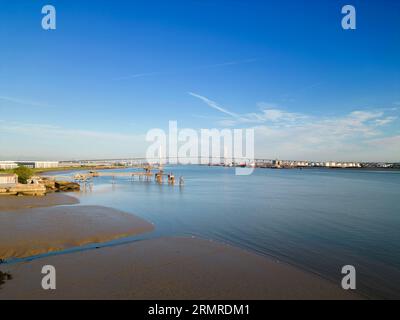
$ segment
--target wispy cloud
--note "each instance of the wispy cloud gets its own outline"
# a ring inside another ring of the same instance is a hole
[[[194,97],[199,99],[212,108],[226,115],[230,116],[230,118],[225,118],[220,120],[220,124],[231,126],[239,124],[256,124],[263,123],[267,121],[276,122],[280,122],[287,121],[292,122],[296,120],[304,119],[306,116],[299,114],[286,112],[282,110],[278,109],[277,105],[269,103],[259,103],[258,106],[261,112],[256,112],[243,114],[239,114],[235,113],[220,105],[216,102],[202,95],[191,92],[187,93]]]
[[[400,161],[400,145],[398,137],[390,134],[385,127],[399,119],[396,110],[379,109],[373,110],[356,110],[347,114],[327,117],[293,112],[288,111],[275,104],[269,103],[261,103],[257,104],[259,111],[243,114],[235,113],[204,96],[197,94],[189,93],[204,102],[207,106],[219,111],[223,115],[216,123],[223,127],[247,125],[246,126],[255,129],[256,145],[256,153],[258,157],[272,158],[325,160],[384,161]],[[379,145],[379,153],[376,153],[376,145]]]
[[[398,118],[395,116],[389,116],[384,118],[378,119],[375,120],[375,121],[378,126],[383,126],[391,123],[395,121]]]
[[[376,139],[374,139],[367,142],[371,144],[371,145],[378,146],[389,146],[395,148],[400,149],[400,135],[396,135],[394,136],[387,137]],[[395,150],[394,148],[393,151]]]
[[[0,100],[7,101],[5,102],[10,102],[16,104],[31,106],[36,107],[48,107],[45,104],[31,101],[17,98],[6,96],[0,95]]]
[[[37,159],[72,159],[115,158],[122,157],[143,156],[147,145],[144,134],[128,134],[116,132],[98,131],[93,131],[85,129],[77,129],[55,126],[46,124],[36,123],[13,122],[0,120],[0,158],[5,159],[6,158],[24,159],[28,158]]]
[[[400,149],[399,140],[394,138],[384,127],[390,123],[396,121],[397,117],[393,116],[387,116],[379,111],[367,111],[357,110],[341,116],[327,117],[305,116],[299,121],[292,121],[291,117],[284,116],[279,122],[267,121],[262,124],[255,126],[257,151],[264,156],[268,155],[275,157],[296,159],[300,158],[313,160],[360,161],[400,161]],[[376,147],[380,145],[379,152]]]
[[[45,124],[39,124],[16,122],[7,122],[3,120],[0,120],[0,132],[7,133],[23,134],[39,136],[46,136],[50,135],[52,136],[72,138],[73,139],[86,138],[105,139],[115,141],[128,141],[136,138],[137,136],[125,134],[110,132],[106,132],[94,131],[79,129],[71,129]]]
[[[257,61],[257,59],[245,59],[241,60],[230,61],[226,62],[207,65],[202,65],[196,66],[182,70],[169,71],[161,72],[153,72],[137,73],[121,77],[114,78],[113,80],[116,81],[120,81],[127,80],[144,77],[154,76],[158,75],[177,74],[181,72],[185,72],[192,71],[208,69],[223,67],[232,66],[236,65],[252,63]]]
[[[190,92],[188,92],[188,94],[199,99],[205,103],[210,107],[232,117],[237,118],[238,116],[238,115],[232,112],[231,112],[217,104],[217,103],[211,100],[204,96],[202,96],[198,94]]]
[[[253,58],[251,59],[247,59],[232,61],[221,63],[214,64],[208,65],[199,66],[191,68],[189,69],[192,70],[205,69],[212,68],[229,66],[245,64],[252,63],[258,61],[257,59]]]
[[[159,72],[149,72],[147,73],[139,73],[126,76],[113,79],[115,81],[120,81],[132,79],[137,78],[152,76],[162,74]]]

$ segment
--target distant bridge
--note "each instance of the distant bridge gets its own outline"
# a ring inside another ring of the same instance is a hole
[[[147,158],[143,157],[127,158],[115,158],[93,159],[87,159],[64,161],[60,161],[60,163],[83,163],[81,164],[92,163],[94,164],[99,163],[130,163],[137,164],[156,163],[160,163],[167,164],[171,163],[175,164],[183,161],[184,162],[203,164],[219,162],[223,163],[224,162],[229,161],[237,163],[240,162],[271,162],[276,159],[254,159],[243,157],[212,157],[200,157],[177,157]],[[293,161],[291,160],[283,160],[286,161]]]
[[[211,156],[207,157],[197,156],[199,157],[173,157],[151,158],[145,158],[141,157],[135,158],[96,159],[88,160],[80,160],[64,162],[65,165],[74,164],[98,166],[102,165],[105,166],[109,165],[122,164],[126,166],[144,166],[149,164],[154,165],[170,165],[183,164],[206,165],[210,164],[215,165],[221,164],[237,166],[245,165],[247,166],[268,167],[272,166],[280,168],[283,167],[291,168],[296,167],[322,167],[345,168],[350,168],[361,167],[360,162],[351,162],[347,161],[343,162],[331,161],[326,162],[322,161],[296,160],[283,160],[259,158],[252,159],[245,157],[215,157]]]

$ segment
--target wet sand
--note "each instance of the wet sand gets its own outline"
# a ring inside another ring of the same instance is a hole
[[[66,254],[50,256],[30,261],[13,264],[0,264],[0,270],[5,279],[0,286],[0,299],[189,299],[357,299],[361,297],[345,291],[337,285],[294,267],[238,248],[216,242],[195,238],[162,238]],[[84,245],[90,243],[100,243],[153,230],[153,225],[133,215],[109,208],[97,206],[55,206],[76,204],[79,200],[62,194],[56,193],[41,197],[0,197],[0,259],[27,257]],[[57,271],[57,291],[46,291],[41,288],[42,275],[41,270],[44,265],[54,265]]]
[[[88,244],[104,242],[128,236],[135,235],[153,230],[153,224],[133,215],[109,208],[97,206],[58,206],[6,211],[0,211],[0,259],[21,258]],[[45,200],[48,202],[40,202],[45,198],[38,198],[20,197],[16,203],[12,201],[6,206],[15,208],[19,206],[48,205],[56,199],[52,197]],[[74,198],[66,197],[64,204]],[[59,204],[60,198],[56,197]]]
[[[0,299],[211,299],[359,299],[358,295],[343,290],[337,285],[294,267],[232,246],[195,238],[163,238],[159,239],[140,241],[128,244],[48,257],[27,262],[10,265],[0,265],[0,270],[11,274],[12,280],[6,281],[0,289]],[[45,265],[52,265],[56,268],[57,282],[57,289],[53,291],[41,290],[41,268]]]
[[[41,197],[33,196],[0,196],[0,212],[5,211],[9,211],[13,210],[33,208],[44,207],[49,207],[57,205],[70,205],[79,203],[78,199],[61,193],[51,193]]]

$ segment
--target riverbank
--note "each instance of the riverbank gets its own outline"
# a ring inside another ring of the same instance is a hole
[[[48,257],[23,263],[8,265],[0,265],[0,270],[11,275],[13,280],[6,281],[0,289],[0,299],[179,299],[195,299],[199,300],[220,299],[360,299],[360,296],[342,289],[337,285],[296,268],[262,256],[234,247],[216,242],[195,238],[162,238],[103,248]],[[57,289],[53,291],[44,291],[40,286],[42,276],[41,269],[45,265],[54,265],[57,272]]]

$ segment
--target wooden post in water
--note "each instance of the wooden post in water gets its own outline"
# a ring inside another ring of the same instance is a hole
[[[161,170],[159,172],[155,174],[155,178],[157,183],[162,184],[163,182],[163,174]]]

